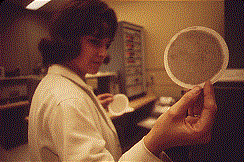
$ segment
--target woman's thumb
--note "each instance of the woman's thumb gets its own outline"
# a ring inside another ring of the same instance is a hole
[[[201,92],[202,88],[197,86],[198,87],[195,87],[182,96],[182,97],[176,104],[171,107],[171,109],[174,113],[176,115],[184,115],[188,109],[190,104],[192,104],[197,99]]]

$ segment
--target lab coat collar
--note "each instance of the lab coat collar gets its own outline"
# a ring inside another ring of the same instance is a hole
[[[107,114],[105,110],[100,103],[90,87],[81,79],[79,75],[78,75],[74,72],[68,68],[64,66],[57,64],[53,64],[55,65],[50,66],[48,70],[48,74],[53,74],[60,75],[70,80],[79,86],[83,89],[89,94],[91,95],[91,99],[98,104],[97,109],[103,117],[106,122],[107,122],[109,126],[115,134],[117,134],[116,130],[111,120],[106,114]]]
[[[53,65],[48,68],[48,74],[55,74],[63,76],[69,79],[83,87],[86,87],[86,89],[93,90],[81,79],[82,78],[73,71],[66,67],[62,65],[56,64]]]

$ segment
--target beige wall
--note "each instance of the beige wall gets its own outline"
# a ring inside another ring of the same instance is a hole
[[[119,0],[121,1],[113,0],[104,0],[116,11],[119,21],[126,21],[138,24],[144,26],[146,43],[145,54],[146,68],[149,79],[152,75],[154,79],[153,91],[158,96],[172,96],[176,97],[180,96],[182,88],[173,83],[164,70],[163,60],[163,56],[166,45],[174,34],[187,27],[196,25],[205,26],[213,29],[220,33],[220,35],[224,36],[224,1],[219,0],[215,1],[198,0],[194,1],[174,1],[170,0],[166,1],[143,1],[139,0],[137,1]],[[34,15],[29,13],[23,16],[16,16],[19,13],[15,13],[16,20],[11,20],[7,29],[4,38],[1,37],[1,44],[4,50],[0,53],[5,55],[0,57],[5,61],[0,61],[0,64],[4,65],[8,69],[13,69],[21,65],[22,67],[21,74],[23,75],[32,73],[32,68],[38,65],[41,59],[40,53],[37,49],[37,44],[41,38],[48,36],[48,32],[46,27],[46,23],[43,23],[39,18]],[[27,48],[17,48],[21,46]]]
[[[211,28],[217,31],[220,35],[224,36],[224,1],[206,1],[202,0],[194,1],[125,1],[112,1],[106,2],[116,11],[119,21],[126,21],[134,23],[141,25],[145,28],[145,40],[146,38],[145,59],[146,67],[148,76],[153,76],[154,80],[153,91],[158,96],[170,96],[179,97],[181,92],[182,88],[173,83],[164,70],[163,57],[166,46],[174,34],[185,28],[192,26],[203,26]]]
[[[36,68],[42,64],[42,58],[40,53],[37,47],[37,45],[42,38],[50,36],[47,27],[49,18],[50,18],[49,14],[41,12],[34,12],[26,10],[15,5],[11,5],[7,3],[0,6],[1,12],[1,18],[0,27],[1,31],[0,35],[1,39],[0,62],[0,66],[4,66],[5,72],[9,72],[14,70],[19,67],[20,71],[20,75],[28,75],[33,74],[33,69]]]
[[[13,70],[16,68],[20,68],[20,71],[21,75],[29,75],[33,73],[33,69],[41,66],[42,62],[42,57],[39,51],[37,46],[41,39],[49,36],[49,33],[47,27],[45,27],[40,19],[34,15],[28,14],[29,15],[25,16],[19,18],[15,20],[5,32],[4,35],[4,42],[3,46],[4,52],[4,65],[7,71],[8,70]]]

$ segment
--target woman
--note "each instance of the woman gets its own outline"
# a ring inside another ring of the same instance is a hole
[[[117,28],[117,19],[113,10],[108,7],[105,3],[98,0],[77,1],[71,3],[57,13],[50,29],[51,40],[41,40],[39,48],[43,56],[43,63],[49,67],[48,73],[38,86],[33,97],[29,117],[29,142],[31,154],[31,160],[55,161],[60,160],[101,161],[170,161],[170,158],[162,151],[171,147],[193,144],[205,143],[210,140],[211,130],[215,113],[217,108],[215,103],[213,89],[209,81],[204,88],[204,102],[203,106],[199,108],[198,99],[202,90],[200,87],[196,87],[184,95],[181,100],[159,118],[151,131],[140,141],[129,150],[122,155],[118,137],[114,126],[109,118],[100,102],[89,87],[85,84],[84,80],[87,73],[94,74],[98,72],[99,68],[107,56],[107,50],[113,39]],[[187,111],[189,116],[186,117]]]

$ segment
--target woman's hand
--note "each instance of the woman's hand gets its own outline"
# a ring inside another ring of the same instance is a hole
[[[113,100],[113,95],[109,93],[104,93],[106,94],[101,94],[97,95],[97,97],[100,102],[105,109],[106,110],[108,111],[108,106]]]
[[[166,112],[160,116],[151,131],[145,136],[144,141],[145,145],[151,152],[157,156],[159,155],[159,153],[166,149],[177,146],[189,145],[200,144],[208,143],[211,138],[211,131],[214,121],[214,117],[217,110],[217,106],[216,106],[213,87],[209,81],[205,85],[202,94],[202,88],[196,87],[188,92],[174,105]]]

